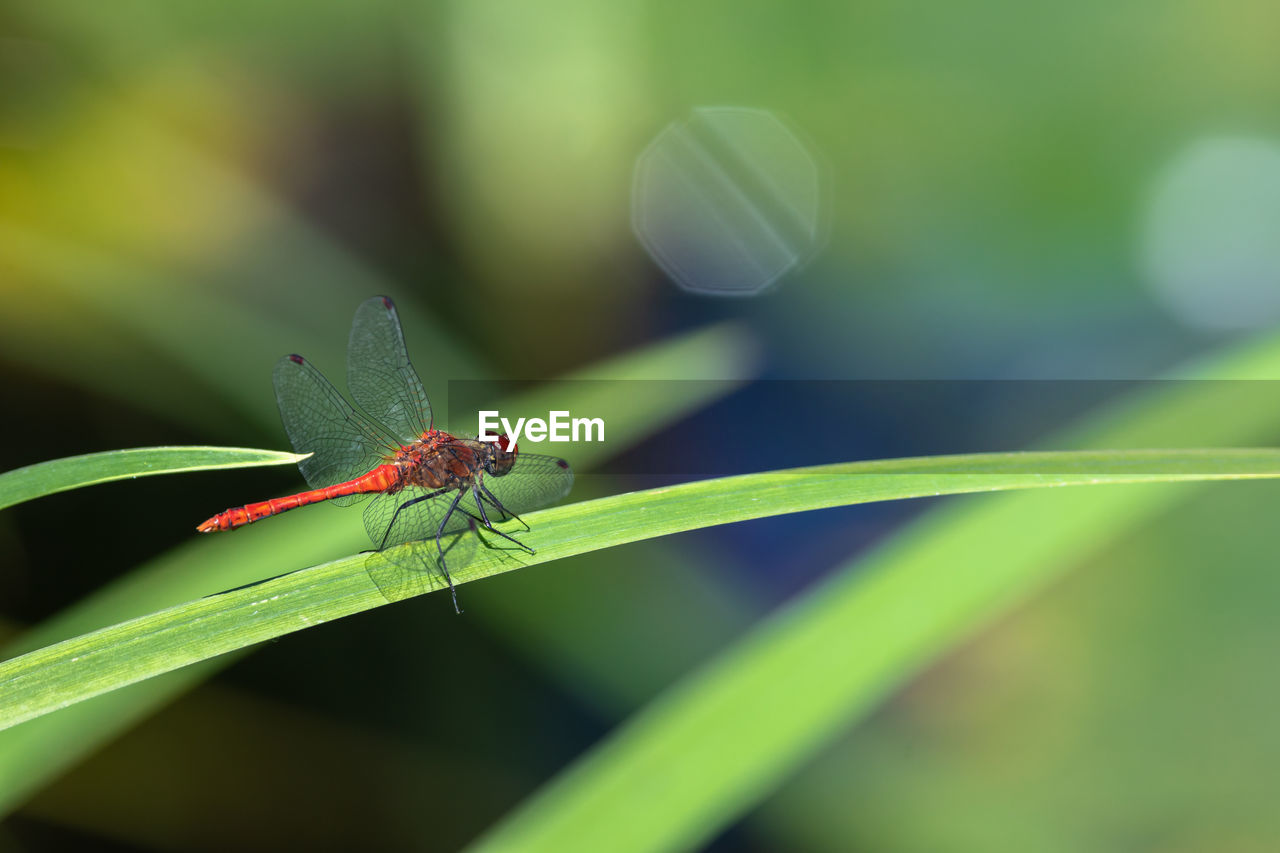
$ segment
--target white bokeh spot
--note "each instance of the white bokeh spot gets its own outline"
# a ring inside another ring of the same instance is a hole
[[[1201,140],[1172,161],[1156,184],[1147,209],[1142,249],[1144,272],[1153,291],[1170,310],[1188,324],[1207,329],[1239,329],[1259,327],[1280,321],[1280,146],[1259,138],[1221,138]]]
[[[694,110],[689,120],[668,124],[638,158],[633,189],[633,229],[650,256],[676,284],[687,291],[710,295],[751,296],[761,293],[806,263],[821,245],[824,225],[820,171],[812,153],[782,120],[766,110],[732,107],[707,107]]]

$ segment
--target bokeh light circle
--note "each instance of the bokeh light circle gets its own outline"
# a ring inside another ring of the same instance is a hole
[[[1252,328],[1280,322],[1280,146],[1260,138],[1212,138],[1195,143],[1173,160],[1154,188],[1147,211],[1142,248],[1144,273],[1153,292],[1173,312],[1188,325],[1217,330]]]
[[[753,296],[763,292],[810,260],[821,244],[824,226],[822,175],[813,153],[779,117],[766,110],[735,107],[707,107],[694,110],[689,120],[674,122],[663,129],[638,158],[633,189],[633,229],[650,256],[679,287],[691,292],[710,295]]]

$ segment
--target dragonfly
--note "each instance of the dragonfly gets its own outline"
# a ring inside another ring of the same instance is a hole
[[[390,297],[380,296],[363,301],[355,313],[348,344],[347,373],[354,408],[311,362],[296,354],[283,356],[273,370],[273,384],[284,428],[300,459],[299,468],[310,490],[231,508],[204,521],[196,529],[203,533],[230,530],[292,509],[325,501],[347,506],[373,497],[363,511],[364,526],[378,553],[395,545],[434,540],[438,561],[458,612],[456,589],[446,561],[445,537],[483,528],[531,555],[534,550],[494,525],[512,519],[529,531],[520,514],[554,503],[569,493],[574,478],[568,462],[556,457],[520,452],[504,433],[493,440],[460,437],[434,427],[431,407],[420,378],[409,360],[396,307]]]

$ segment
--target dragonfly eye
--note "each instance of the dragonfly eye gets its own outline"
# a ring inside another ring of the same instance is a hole
[[[518,453],[517,444],[511,441],[508,435],[504,433],[498,436],[496,443],[499,449],[504,452],[514,455]]]
[[[517,453],[517,445],[505,434],[501,434],[494,443],[495,447],[485,464],[486,469],[492,476],[502,476],[510,472],[515,464]]]

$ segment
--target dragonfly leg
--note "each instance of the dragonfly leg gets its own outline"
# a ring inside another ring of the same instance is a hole
[[[381,541],[376,550],[382,550],[386,547],[387,541],[394,527],[400,512],[414,505],[423,501],[430,500],[451,490],[447,488],[440,489],[431,493],[408,500],[398,506],[393,514],[390,522],[387,526]]]
[[[438,527],[435,539],[440,559],[440,564],[450,589],[456,613],[462,614],[457,602],[456,590],[448,570],[444,551],[441,542],[445,527],[453,513],[457,508],[465,492],[460,489],[442,519]],[[405,504],[412,503],[425,498],[419,498]]]
[[[489,491],[482,482],[477,484],[485,499],[506,516],[517,521],[523,525],[526,531],[530,530],[529,526],[517,515],[509,510]]]
[[[481,498],[478,486],[473,485],[472,492],[479,514],[484,526],[492,530],[493,526],[489,520],[485,511]]]
[[[461,506],[457,508],[472,519],[479,522],[487,529],[491,532],[507,540],[531,555],[537,553],[534,549],[511,536],[494,527],[488,519],[477,493],[476,501],[480,512],[480,516],[472,514],[469,510]]]

